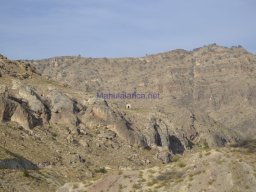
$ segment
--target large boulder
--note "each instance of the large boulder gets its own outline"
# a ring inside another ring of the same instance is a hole
[[[18,104],[17,103],[16,108],[12,116],[11,117],[11,121],[17,122],[18,123],[23,127],[27,129],[29,129],[33,128],[38,125],[42,125],[42,123],[41,119],[37,119],[25,104]]]
[[[53,124],[57,124],[68,127],[76,127],[78,124],[78,120],[75,114],[74,115],[75,109],[74,110],[75,103],[73,100],[63,93],[57,90],[52,90],[48,93],[47,98],[48,102],[49,100],[49,107],[51,111],[51,118],[50,122]]]
[[[25,128],[30,129],[42,123],[40,119],[36,118],[33,114],[33,113],[29,108],[28,104],[25,102],[17,98],[10,95],[7,89],[4,90],[2,85],[0,96],[0,115],[1,121],[13,121],[18,123]]]
[[[40,114],[45,112],[45,107],[43,103],[42,104],[42,100],[36,92],[34,88],[30,86],[22,86],[19,90],[18,95],[28,103],[28,107],[31,108],[29,109],[36,113],[40,113]]]
[[[55,113],[59,113],[69,111],[73,112],[73,101],[66,95],[60,91],[56,90],[52,90],[48,93],[47,98],[50,102],[50,107],[52,112]]]

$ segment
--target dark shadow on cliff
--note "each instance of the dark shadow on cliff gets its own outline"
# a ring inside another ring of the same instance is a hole
[[[170,150],[175,154],[182,154],[185,150],[185,149],[181,142],[176,136],[172,135],[170,136],[169,137],[169,144],[170,142],[169,146]]]

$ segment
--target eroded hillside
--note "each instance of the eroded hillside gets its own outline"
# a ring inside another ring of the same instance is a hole
[[[99,59],[76,57],[59,57],[37,61],[12,61],[1,55],[0,60],[0,116],[1,120],[0,149],[0,191],[86,191],[144,191],[166,191],[170,190],[187,191],[239,191],[244,190],[253,191],[255,183],[255,130],[256,81],[255,77],[256,57],[240,47],[227,48],[215,45],[211,45],[190,51],[178,50],[155,55],[149,55],[142,58]],[[124,93],[152,93],[159,94],[160,98],[150,99],[107,99],[97,98],[97,93]],[[225,189],[224,182],[229,182]],[[245,140],[251,143],[244,144]],[[126,108],[127,103],[130,108]]]

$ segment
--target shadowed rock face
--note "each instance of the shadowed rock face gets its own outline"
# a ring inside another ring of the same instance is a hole
[[[169,147],[170,143],[169,136],[168,128],[166,124],[160,119],[156,119],[152,118],[149,123],[148,130],[150,135],[148,139],[150,141],[148,142],[156,145],[159,146]]]
[[[7,159],[0,159],[0,169],[22,169],[22,170],[26,169],[30,169],[35,170],[39,168],[35,165],[35,164],[28,160],[24,158],[19,155],[13,153],[1,147],[0,148],[1,152],[0,153],[2,154],[4,153],[11,157]]]
[[[34,116],[27,105],[27,103],[25,103],[22,101],[9,95],[10,94],[6,91],[5,93],[0,94],[0,117],[2,121],[13,121],[18,123],[25,128],[27,128],[27,129],[35,127],[37,125],[42,124],[42,122]]]
[[[75,103],[68,97],[64,94],[56,90],[50,91],[48,95],[44,98],[39,96],[36,89],[32,87],[24,85],[21,82],[19,87],[15,87],[15,89],[10,89],[10,91],[2,86],[0,94],[0,117],[2,121],[11,121],[19,123],[23,127],[27,129],[31,129],[37,126],[45,126],[49,124],[54,124],[63,125],[70,128],[78,126],[78,121],[74,108]]]
[[[185,142],[187,141],[185,137],[184,136],[179,138],[175,135],[170,134],[173,132],[173,125],[167,126],[161,119],[151,118],[151,119],[148,126],[147,132],[148,138],[147,136],[148,142],[151,146],[153,145],[160,146],[166,148],[171,152],[174,154],[181,154],[184,152],[185,148],[189,148],[188,144]]]
[[[182,154],[185,150],[185,149],[180,140],[174,135],[173,135],[169,137],[169,144],[170,142],[169,146],[170,150],[175,154]]]

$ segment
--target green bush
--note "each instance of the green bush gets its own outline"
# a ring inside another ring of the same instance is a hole
[[[176,155],[174,156],[173,156],[171,160],[173,161],[171,162],[177,162],[180,158],[180,157]]]
[[[23,171],[23,176],[25,177],[29,177],[30,176],[28,171],[25,169]]]
[[[107,170],[103,167],[101,168],[95,169],[95,172],[98,173],[107,173]]]
[[[186,166],[187,165],[183,162],[179,162],[178,165],[181,169],[182,168]]]

